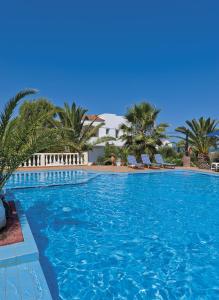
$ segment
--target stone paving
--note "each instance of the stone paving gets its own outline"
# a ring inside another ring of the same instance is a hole
[[[62,166],[38,167],[18,168],[17,171],[30,171],[51,170],[84,170],[102,172],[139,172],[151,170],[164,170],[163,168],[150,168],[138,169],[125,166],[113,166],[109,165],[103,166],[94,165],[90,166],[86,165],[84,166]],[[202,172],[216,173],[215,171],[207,170],[203,170],[196,167],[177,167],[174,169],[169,169],[165,168],[165,170],[172,170],[172,171],[177,170],[186,170]]]

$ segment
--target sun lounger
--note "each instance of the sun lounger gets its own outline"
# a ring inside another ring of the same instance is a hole
[[[155,158],[156,163],[163,167],[170,168],[175,168],[176,165],[171,163],[168,163],[164,161],[162,155],[158,154],[157,155],[156,153]]]
[[[213,171],[217,171],[215,172],[219,171],[219,162],[212,162],[211,166],[211,170]]]
[[[149,156],[146,154],[142,154],[141,157],[143,164],[147,166],[148,168],[151,167],[160,167],[160,164],[155,163],[151,163]]]
[[[135,156],[131,155],[128,155],[127,159],[128,161],[128,166],[134,168],[144,168],[144,165],[140,163],[137,163]]]

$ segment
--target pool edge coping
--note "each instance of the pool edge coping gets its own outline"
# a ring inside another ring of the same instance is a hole
[[[8,268],[28,263],[34,262],[39,264],[38,278],[41,278],[41,282],[45,289],[47,289],[46,294],[48,295],[46,300],[52,300],[51,293],[47,282],[41,265],[39,259],[39,252],[32,232],[28,221],[19,201],[15,201],[15,204],[19,219],[24,239],[24,241],[18,243],[0,246],[0,268]]]
[[[29,189],[33,189],[40,188],[40,189],[64,186],[76,186],[86,184],[98,177],[98,176],[103,175],[115,175],[119,176],[126,175],[147,174],[172,173],[170,172],[177,173],[186,172],[204,175],[216,177],[219,177],[219,173],[211,173],[207,171],[198,170],[194,170],[188,169],[190,170],[182,169],[169,169],[165,168],[167,169],[161,169],[155,170],[151,169],[145,170],[138,170],[135,172],[129,171],[131,172],[120,172],[104,171],[94,170],[84,169],[78,170],[80,169],[74,170],[75,169],[69,170],[64,170],[67,171],[83,171],[93,174],[91,173],[96,174],[96,176],[83,180],[77,183],[67,183],[42,185],[41,187],[40,185],[34,186],[25,186],[21,187],[17,186],[13,187],[6,187],[5,189],[6,193],[15,190]],[[46,170],[40,171],[34,170],[36,171],[30,171],[31,173],[38,172],[53,172],[64,171],[62,170]],[[24,172],[18,171],[14,172],[17,173],[22,173]]]
[[[170,172],[190,172],[207,174],[208,175],[219,176],[219,172],[214,172],[205,171],[202,169],[185,169],[182,167],[178,167],[176,168],[170,168],[152,169],[148,168],[143,170],[139,169],[135,169],[135,172],[131,171],[118,171],[96,170],[92,170],[88,168],[83,168],[73,169],[75,168],[69,169],[52,169],[34,170],[17,170],[13,173],[26,173],[31,172],[29,173],[42,172],[57,172],[65,171],[63,172],[74,171],[84,171],[89,173],[104,174],[146,174],[151,173]]]

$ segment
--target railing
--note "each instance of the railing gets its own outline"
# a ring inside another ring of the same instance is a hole
[[[88,155],[87,151],[82,153],[37,153],[33,155],[26,162],[22,164],[22,167],[31,167],[60,166],[68,166],[87,165],[88,163]]]

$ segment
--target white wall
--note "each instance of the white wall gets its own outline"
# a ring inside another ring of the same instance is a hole
[[[121,124],[125,123],[126,122],[124,117],[115,114],[111,114],[103,113],[105,114],[101,114],[100,117],[105,120],[104,124],[100,131],[101,136],[105,136],[106,134],[106,129],[109,129],[109,135],[115,137],[116,137],[116,130],[119,130],[119,136],[123,135],[122,134],[122,132],[120,128]]]
[[[168,146],[172,148],[173,146],[173,145],[170,141],[166,139],[162,139],[162,142],[163,146]]]
[[[122,124],[126,122],[124,117],[123,116],[119,116],[115,114],[110,114],[106,113],[99,115],[99,117],[104,120],[103,125],[99,130],[98,136],[99,138],[107,136],[112,137],[117,139],[113,141],[109,141],[110,144],[115,144],[115,145],[120,147],[124,144],[119,138],[123,133],[121,129],[120,128],[121,124]],[[98,138],[93,137],[91,138],[91,142],[93,142]],[[92,125],[96,126],[97,125],[102,123],[100,122],[96,122]],[[98,144],[100,146],[105,146],[106,142]],[[116,132],[118,129],[118,138],[116,138]],[[92,121],[86,121],[87,124]],[[106,132],[108,129],[108,135]]]
[[[120,128],[121,124],[125,123],[126,122],[124,117],[115,114],[111,114],[103,113],[105,114],[101,114],[100,117],[101,118],[105,120],[104,125],[100,128],[99,133],[99,137],[110,136],[117,139],[118,140],[109,142],[111,145],[112,143],[118,146],[122,147],[124,143],[119,139],[123,133],[121,129]],[[118,137],[116,137],[116,131],[118,131]],[[106,133],[108,129],[108,134]]]
[[[104,146],[95,146],[93,149],[93,150],[88,151],[88,161],[89,163],[93,163],[96,162],[98,157],[100,157],[104,155]]]

